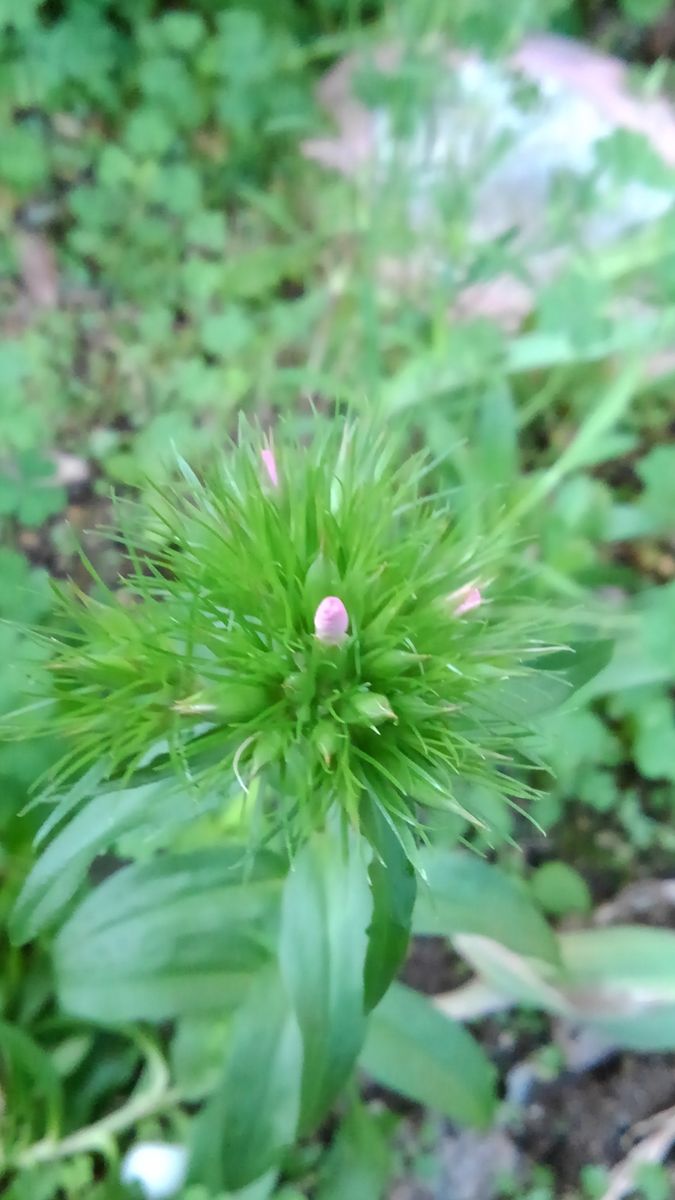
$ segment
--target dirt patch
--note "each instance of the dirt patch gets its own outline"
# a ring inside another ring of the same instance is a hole
[[[600,1056],[594,1069],[568,1070],[551,1079],[537,1077],[538,1053],[553,1042],[550,1021],[542,1014],[515,1012],[482,1021],[471,1029],[499,1071],[502,1094],[510,1097],[493,1128],[485,1133],[458,1129],[446,1122],[438,1121],[430,1139],[423,1112],[410,1105],[391,1104],[404,1117],[399,1133],[401,1157],[406,1165],[389,1193],[389,1200],[497,1200],[506,1184],[524,1186],[534,1167],[549,1169],[553,1183],[552,1196],[564,1200],[576,1194],[582,1169],[591,1164],[610,1168],[625,1158],[635,1141],[635,1126],[675,1104],[675,1054],[642,1054],[612,1052]],[[467,968],[442,938],[415,938],[401,976],[406,983],[429,995],[449,990],[466,982]],[[620,919],[629,919],[646,886],[650,887],[648,923],[672,925],[673,909],[664,899],[662,913],[651,892],[664,885],[654,881],[633,886],[614,900]],[[515,1089],[509,1085],[518,1070],[529,1080],[519,1104],[512,1103]],[[645,921],[644,904],[640,906],[640,918]]]
[[[411,941],[406,961],[400,975],[401,981],[427,995],[432,995],[451,990],[465,982],[470,974],[465,964],[451,948],[443,937],[415,937]]]
[[[577,1185],[582,1168],[590,1163],[611,1166],[624,1157],[632,1143],[631,1131],[636,1124],[675,1103],[675,1055],[642,1055],[624,1054],[594,1071],[581,1076],[566,1076],[547,1084],[538,1084],[521,1115],[519,1128],[511,1131],[515,1142],[532,1162],[551,1167],[558,1188],[562,1190]]]

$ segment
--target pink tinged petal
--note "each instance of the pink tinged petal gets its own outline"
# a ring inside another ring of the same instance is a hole
[[[314,618],[314,628],[317,639],[325,644],[339,645],[345,640],[349,626],[349,617],[345,606],[341,599],[335,596],[327,596],[322,600],[317,609]]]
[[[261,450],[261,457],[263,465],[268,477],[269,481],[274,488],[278,488],[278,475],[275,457],[273,451],[269,448],[265,448]]]
[[[482,596],[478,587],[474,585],[466,585],[452,594],[450,599],[456,616],[462,615],[480,606],[482,602]]]

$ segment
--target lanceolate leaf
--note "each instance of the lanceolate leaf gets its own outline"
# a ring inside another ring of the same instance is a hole
[[[367,948],[367,930],[371,916],[371,899],[362,847],[357,841],[328,833],[315,836],[298,855],[286,883],[283,899],[280,950],[281,970],[293,1003],[302,1034],[304,1049],[301,1112],[301,1132],[314,1127],[325,1115],[351,1071],[365,1035],[364,996],[364,967]]]
[[[506,680],[497,687],[492,687],[486,697],[486,709],[494,716],[517,715],[517,719],[524,724],[531,726],[542,716],[558,708],[571,698],[573,691],[572,685],[563,675],[534,671],[526,674]]]
[[[57,986],[61,1003],[65,1008],[89,1020],[115,1024],[140,1019],[162,1020],[184,1014],[231,1009],[245,998],[251,979],[272,957],[281,888],[281,867],[273,856],[258,856],[254,866],[247,866],[245,847],[233,846],[162,857],[154,861],[123,868],[94,890],[72,915],[56,938],[54,952]]]
[[[614,643],[605,639],[596,639],[578,643],[564,650],[541,657],[537,660],[536,669],[519,677],[515,676],[491,690],[487,703],[491,712],[514,715],[524,724],[535,723],[538,719],[565,704],[576,703],[575,694],[605,668],[611,657]]]
[[[78,890],[93,859],[114,844],[118,837],[141,824],[146,825],[155,813],[157,822],[165,828],[168,824],[195,819],[195,803],[176,782],[162,780],[134,788],[106,791],[89,800],[57,834],[36,862],[23,887],[12,915],[11,930],[13,938],[20,943],[28,940],[56,921]],[[67,795],[62,802],[64,817],[69,813],[70,801]]]
[[[368,868],[372,893],[373,911],[368,933],[369,937],[365,969],[365,1000],[368,1011],[380,1001],[404,959],[408,945],[416,893],[416,877],[411,862],[393,831],[381,817],[371,836],[376,855]]]
[[[545,962],[526,957],[487,937],[461,934],[457,939],[458,948],[492,989],[520,1004],[539,1007],[577,1024],[593,1026],[610,1043],[642,1051],[666,1050],[675,1047],[675,934],[670,930],[640,926],[617,926],[576,931],[560,934],[561,967],[555,972]]]
[[[559,957],[557,942],[550,927],[524,891],[498,868],[488,864],[474,854],[431,848],[420,853],[420,868],[426,879],[426,884],[420,884],[414,919],[414,931],[419,934],[453,936],[460,934],[478,934],[492,939],[523,955],[556,964]]]
[[[424,996],[395,982],[370,1018],[368,1035],[360,1059],[362,1067],[381,1084],[462,1123],[485,1126],[491,1118],[496,1100],[494,1088],[495,1072],[482,1050],[463,1028],[442,1015]]]
[[[302,1042],[299,1029],[288,998],[275,966],[271,966],[257,977],[231,1026],[220,1083],[196,1123],[190,1170],[190,1181],[205,1184],[214,1194],[222,1189],[237,1190],[246,1186],[277,1165],[282,1152],[294,1139],[298,1119],[302,1070]]]
[[[597,638],[574,643],[567,649],[539,658],[537,668],[543,672],[558,672],[569,682],[571,695],[585,685],[607,666],[614,648],[614,642],[610,639]]]
[[[43,1049],[22,1029],[0,1019],[0,1063],[2,1067],[3,1087],[8,1119],[18,1123],[25,1120],[32,1122],[42,1115],[43,1107],[45,1122],[52,1132],[59,1124],[63,1103],[61,1082],[48,1053]]]
[[[386,1111],[371,1111],[357,1101],[342,1121],[338,1135],[325,1159],[315,1200],[357,1200],[361,1197],[371,1200],[382,1200],[395,1167],[395,1149],[391,1134],[397,1118],[393,1113]]]
[[[564,984],[559,988],[574,1020],[590,1022],[610,1040],[622,1046],[644,1051],[671,1049],[675,1046],[675,935],[671,930],[641,926],[616,926],[611,928],[582,930],[561,935],[561,954],[565,972]]]

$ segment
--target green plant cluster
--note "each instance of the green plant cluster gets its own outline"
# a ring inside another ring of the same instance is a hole
[[[152,0],[0,1],[0,534],[0,722],[9,735],[0,744],[0,1186],[12,1200],[128,1200],[119,1162],[133,1142],[168,1141],[189,1148],[190,1174],[180,1200],[346,1200],[384,1196],[398,1170],[394,1114],[358,1100],[354,1069],[457,1123],[487,1124],[498,1101],[494,1067],[475,1038],[394,977],[412,933],[442,937],[507,1002],[576,1021],[637,1050],[675,1044],[671,934],[639,928],[557,933],[548,920],[589,921],[598,876],[610,887],[672,870],[675,773],[672,373],[658,361],[675,328],[671,215],[591,256],[569,236],[569,258],[515,333],[482,318],[448,319],[466,287],[530,271],[512,237],[476,248],[468,233],[476,180],[443,180],[433,231],[409,220],[415,178],[383,178],[370,193],[305,161],[302,139],[328,130],[313,90],[321,72],[345,52],[361,52],[360,94],[409,128],[440,82],[439,36],[497,54],[530,28],[586,33],[601,16],[606,43],[630,51],[664,12],[660,0],[622,0],[621,5],[535,4],[202,0],[180,6]],[[607,139],[600,153],[615,179],[669,187],[669,175],[634,134]],[[115,520],[108,499],[112,483],[121,493],[126,538],[93,543],[93,584],[78,566],[71,529]],[[326,595],[342,597],[351,623],[344,645],[321,645],[312,622]],[[249,431],[230,444],[240,408],[275,433],[279,485],[267,475]],[[369,61],[373,45],[394,38],[407,48],[399,87]],[[361,433],[339,450],[345,411],[368,410],[386,439]],[[462,615],[447,598],[469,583],[481,587],[482,604]],[[28,709],[47,736],[18,742],[14,712]],[[659,1167],[634,1180],[647,1200],[669,1194]],[[390,266],[431,257],[439,268],[402,282]],[[555,1196],[555,1182],[544,1168],[519,1200]],[[607,1172],[590,1164],[579,1194],[602,1195]],[[49,589],[46,567],[87,587],[75,604],[69,586]],[[58,451],[84,464],[83,483],[68,484]],[[310,451],[320,415],[340,426]],[[562,179],[555,203],[589,203]],[[574,651],[540,652],[561,637]]]
[[[513,562],[508,520],[481,533],[479,513],[467,514],[458,488],[446,498],[429,491],[430,462],[419,453],[398,464],[399,450],[371,426],[346,421],[296,451],[284,442],[275,455],[272,478],[265,471],[263,442],[242,428],[238,443],[204,484],[183,464],[187,496],[158,493],[154,536],[160,544],[148,557],[135,539],[125,544],[132,564],[121,589],[104,597],[83,595],[76,603],[64,588],[60,632],[49,630],[53,701],[42,718],[45,727],[69,746],[59,779],[102,765],[105,776],[131,778],[152,755],[160,772],[168,755],[177,776],[199,793],[229,792],[237,782],[260,817],[271,811],[293,845],[341,809],[355,829],[385,820],[413,855],[419,809],[464,812],[454,789],[475,781],[491,794],[527,798],[534,794],[522,777],[520,710],[532,690],[545,692],[550,658],[564,683],[565,652],[553,654],[545,639],[554,618],[533,604]],[[322,637],[317,615],[325,598],[338,596],[348,625],[339,643]]]

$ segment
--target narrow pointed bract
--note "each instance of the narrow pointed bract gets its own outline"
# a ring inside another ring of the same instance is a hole
[[[249,795],[258,837],[280,836],[292,848],[336,816],[365,831],[371,829],[370,810],[383,814],[409,848],[411,827],[421,834],[431,803],[455,812],[467,780],[509,797],[527,799],[534,793],[513,761],[523,764],[526,726],[507,700],[509,683],[533,672],[530,644],[542,645],[541,611],[527,604],[521,616],[512,598],[519,568],[503,533],[478,535],[474,493],[470,521],[462,521],[460,503],[429,494],[429,466],[423,454],[400,460],[396,446],[369,424],[354,423],[347,433],[317,424],[314,442],[283,445],[283,492],[274,452],[244,425],[236,444],[204,482],[186,475],[180,491],[162,491],[153,552],[130,543],[131,571],[117,592],[85,598],[62,587],[63,621],[52,637],[50,734],[71,741],[60,779],[105,761],[111,781],[130,778],[152,761],[153,770],[188,780],[191,795]],[[491,579],[489,606],[475,581],[456,587],[466,579]],[[259,481],[252,480],[251,462],[260,464]]]

